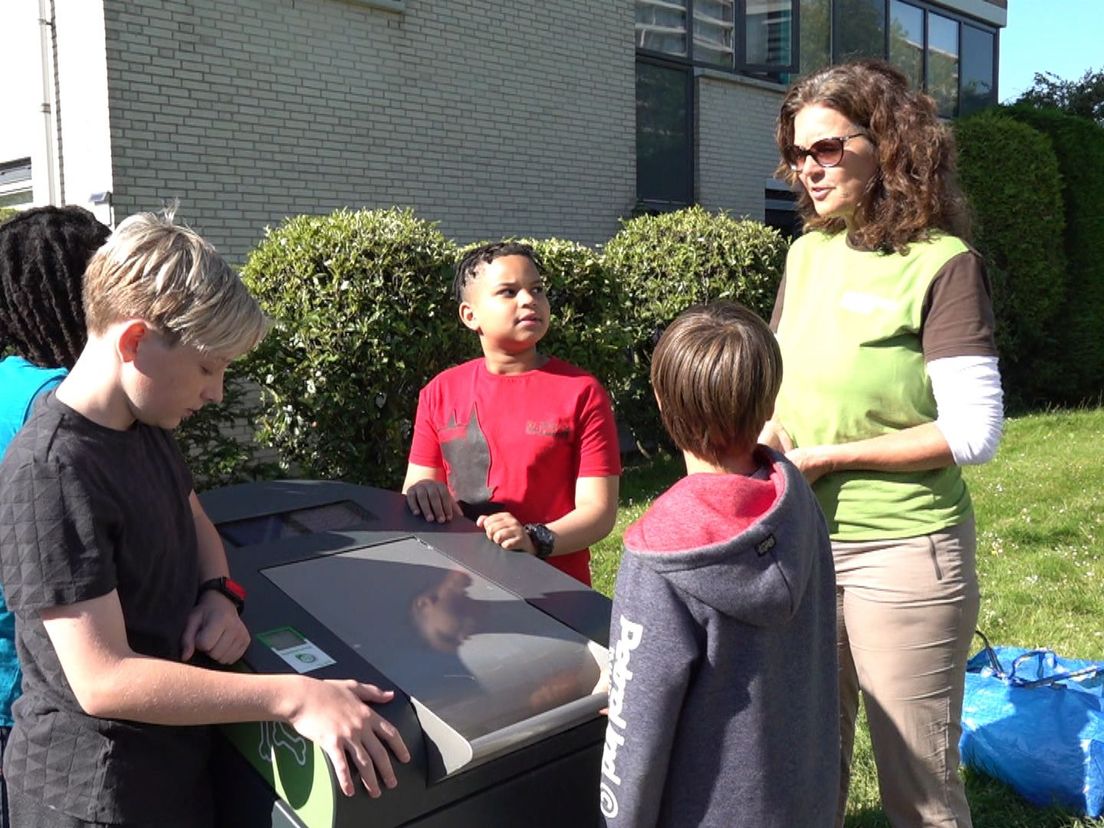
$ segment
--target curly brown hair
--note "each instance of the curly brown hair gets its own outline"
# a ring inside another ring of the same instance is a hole
[[[952,131],[940,121],[934,100],[924,93],[910,90],[908,80],[902,72],[885,61],[865,59],[828,67],[797,80],[783,99],[775,138],[782,154],[793,144],[795,117],[806,105],[827,106],[853,121],[875,145],[878,168],[856,210],[851,242],[864,249],[905,252],[909,244],[929,237],[933,230],[940,230],[970,240],[970,214],[955,177],[955,146]],[[834,234],[846,228],[843,217],[818,217],[808,192],[799,183],[798,174],[782,160],[775,174],[799,189],[798,207],[806,229]]]

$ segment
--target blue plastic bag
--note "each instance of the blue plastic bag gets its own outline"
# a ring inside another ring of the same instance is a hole
[[[1029,650],[1011,647],[990,647],[987,640],[983,649],[969,660],[967,667],[960,747],[963,763],[1006,783],[1031,803],[1040,806],[1057,804],[1094,818],[1104,813],[1104,663],[1060,657],[1050,650]]]

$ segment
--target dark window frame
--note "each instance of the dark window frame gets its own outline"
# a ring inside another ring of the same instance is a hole
[[[992,70],[990,100],[988,106],[996,105],[999,101],[998,89],[999,85],[999,30],[995,28],[991,29],[972,21],[960,21],[959,32],[959,83],[958,98],[956,104],[955,117],[959,117],[961,113],[961,107],[963,92],[963,77],[962,66],[965,28],[967,27],[992,36]]]
[[[685,202],[642,197],[639,192],[639,177],[636,184],[636,201],[633,213],[657,213],[673,211],[697,203],[697,182],[695,173],[697,166],[696,134],[697,90],[694,82],[693,65],[681,60],[673,59],[638,50],[635,62],[683,72],[685,76],[687,99],[685,119],[686,132],[688,139],[688,150],[685,161],[685,172],[688,185],[689,199]]]
[[[695,60],[693,36],[695,0],[686,0],[687,54],[683,56],[637,47],[636,54],[638,58],[644,57],[735,76],[746,76],[763,80],[765,75],[796,74],[799,64],[800,0],[787,0],[791,3],[790,63],[786,65],[772,65],[750,64],[746,62],[747,52],[746,13],[748,0],[734,0],[734,46],[733,67],[727,67],[711,62]],[[781,81],[774,81],[784,86]]]
[[[921,70],[923,81],[923,89],[927,93],[929,36],[928,14],[934,13],[958,23],[957,43],[959,68],[956,101],[952,118],[960,115],[962,92],[963,26],[969,26],[973,29],[993,35],[993,68],[991,105],[998,103],[999,56],[1000,28],[964,14],[923,0],[900,0],[908,5],[920,9],[923,14],[922,23],[923,41]],[[890,0],[882,0],[884,6],[886,23],[884,36],[883,57],[889,60],[890,33],[892,18],[892,5]],[[834,59],[835,33],[833,24],[831,35],[833,61]],[[834,24],[834,9],[836,0],[829,0],[833,10],[832,20]]]

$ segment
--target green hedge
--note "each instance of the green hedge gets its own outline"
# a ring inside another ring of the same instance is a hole
[[[992,285],[1002,374],[1008,409],[1050,400],[1052,391],[1061,381],[1062,367],[1053,362],[1054,323],[1065,296],[1066,262],[1062,246],[1064,223],[1058,163],[1049,140],[1035,130],[999,111],[989,110],[956,122],[960,180],[975,214],[975,246],[985,259]]]
[[[249,370],[263,388],[263,407],[258,422],[260,440],[277,448],[284,460],[297,465],[297,472],[313,478],[335,478],[393,488],[402,483],[418,392],[430,377],[470,353],[470,341],[462,336],[449,290],[455,247],[432,224],[416,217],[410,210],[389,209],[294,217],[267,235],[249,257],[241,275],[277,326],[249,360]]]
[[[226,430],[233,424],[239,424],[248,429],[260,414],[260,406],[250,388],[251,383],[243,363],[237,361],[227,370],[224,386],[224,396],[220,404],[207,406],[185,421],[175,430],[174,435],[187,460],[196,491],[201,491],[230,484],[273,477],[279,472],[275,462],[259,460],[257,443],[240,440]]]
[[[630,219],[605,247],[604,258],[606,266],[625,288],[627,302],[621,323],[631,335],[633,370],[629,387],[615,396],[615,403],[639,444],[646,447],[666,442],[649,383],[650,358],[661,330],[681,311],[694,304],[723,299],[737,300],[768,320],[784,266],[787,242],[777,231],[750,219],[737,219],[696,206],[679,211]]]
[[[18,208],[4,207],[0,207],[0,225],[17,215],[21,212]]]
[[[1062,369],[1056,380],[1051,401],[1076,404],[1087,400],[1099,405],[1104,379],[1104,128],[1088,119],[1067,114],[1055,109],[1046,110],[1016,105],[1008,110],[1013,117],[1046,135],[1052,143],[1061,175],[1065,222],[1064,248],[1068,266],[1068,275],[1064,300],[1058,314],[1059,324],[1054,326],[1056,338],[1050,356]]]

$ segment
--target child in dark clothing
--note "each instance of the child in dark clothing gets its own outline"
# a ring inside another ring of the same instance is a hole
[[[248,646],[249,634],[238,615],[244,597],[230,580],[224,548],[193,490],[190,474],[169,432],[186,417],[222,397],[222,379],[228,363],[257,344],[268,326],[263,313],[225,261],[194,232],[145,213],[125,220],[88,264],[82,292],[88,341],[62,385],[42,399],[0,463],[0,559],[5,595],[18,620],[16,638],[25,694],[14,704],[15,724],[3,758],[13,824],[23,828],[67,828],[104,824],[190,828],[213,824],[213,798],[208,774],[209,724],[243,721],[283,721],[327,752],[345,794],[354,795],[357,774],[373,796],[396,784],[387,749],[403,762],[410,758],[398,732],[368,705],[391,700],[393,694],[351,681],[322,681],[298,675],[263,675],[202,669],[185,663],[197,650],[222,663],[234,663]]]
[[[741,305],[723,302],[684,311],[663,334],[652,357],[651,378],[664,426],[684,457],[688,475],[670,487],[626,533],[612,612],[609,717],[600,780],[600,806],[607,826],[702,826],[764,828],[814,828],[833,825],[837,786],[839,739],[833,567],[825,523],[810,489],[792,463],[755,441],[772,410],[783,372],[778,347],[766,324]]]
[[[0,353],[7,353],[0,361],[0,457],[29,416],[36,400],[57,386],[76,361],[86,339],[81,293],[82,276],[90,258],[111,233],[109,229],[83,208],[46,206],[27,210],[0,225]],[[0,595],[0,757],[10,732],[12,703],[19,696],[22,676],[15,647],[15,618]],[[9,828],[6,787],[0,774],[0,828]]]

